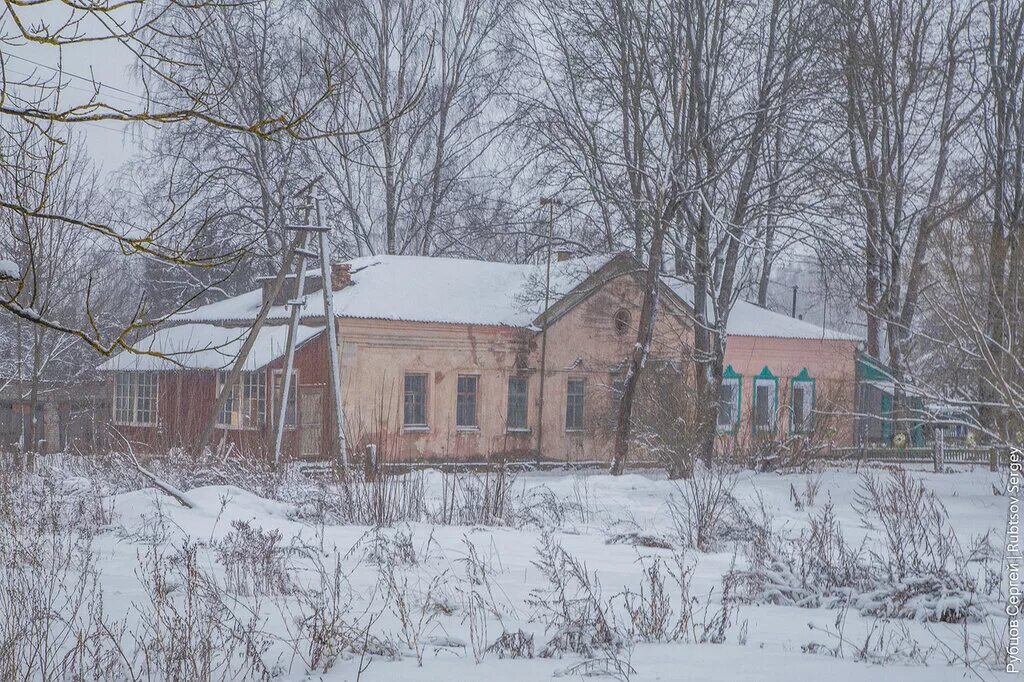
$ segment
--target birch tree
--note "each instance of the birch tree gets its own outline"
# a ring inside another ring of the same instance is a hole
[[[104,2],[71,5],[53,0],[29,3],[4,3],[0,27],[0,167],[17,170],[22,160],[9,152],[26,126],[58,144],[76,127],[98,124],[169,126],[193,123],[253,138],[271,139],[296,132],[310,116],[309,109],[297,104],[238,116],[220,106],[231,87],[198,88],[176,79],[184,59],[181,48],[197,37],[197,30],[223,3],[182,3],[175,0],[163,0],[141,7],[134,3]],[[123,254],[128,261],[140,256],[195,270],[229,265],[245,255],[243,251],[228,248],[199,253],[180,229],[181,204],[170,205],[154,220],[141,221],[135,215],[84,213],[80,205],[66,213],[54,212],[43,197],[24,202],[6,194],[0,198],[0,211],[15,218],[63,225],[77,232],[80,240],[97,239]],[[134,333],[150,326],[155,318],[144,295],[125,305],[135,313],[117,329],[103,330],[90,313],[98,303],[86,292],[84,324],[41,312],[24,304],[19,295],[0,295],[0,306],[29,325],[39,325],[74,338],[104,355],[129,347]],[[94,81],[84,88],[69,88],[64,56],[83,45],[107,45],[135,64],[142,85],[135,104],[126,105],[123,98],[110,97],[111,90]],[[52,65],[41,74],[20,75],[11,63],[29,53]],[[18,280],[10,291],[24,291],[32,271],[28,263],[16,261]],[[173,103],[154,96],[154,83],[177,90],[180,96]]]
[[[992,408],[999,403],[1010,406],[1016,429],[1024,429],[1024,354],[1021,344],[1024,339],[1024,182],[1024,6],[1012,0],[988,0],[984,4],[985,34],[983,66],[987,84],[980,118],[979,141],[981,147],[985,182],[984,215],[991,226],[987,254],[985,299],[984,345],[981,349],[984,365],[979,376],[982,426],[1007,438],[1011,424],[1001,418],[1006,411]]]
[[[336,205],[336,221],[346,224],[342,250],[358,255],[374,253],[435,254],[464,250],[466,243],[475,244],[473,230],[489,212],[488,201],[501,192],[493,181],[500,173],[501,158],[494,144],[505,132],[511,115],[500,103],[512,79],[515,57],[511,41],[514,0],[357,0],[353,2],[327,2],[320,6],[317,23],[324,42],[332,49],[350,56],[346,63],[347,89],[334,100],[331,124],[334,128],[366,131],[357,135],[325,135],[316,150]]]
[[[936,3],[929,0],[872,0],[868,2],[850,0],[833,4],[832,23],[838,84],[832,110],[836,129],[846,131],[842,152],[835,157],[834,180],[851,191],[838,196],[843,215],[862,232],[863,303],[867,321],[867,353],[881,359],[883,347],[898,387],[907,380],[907,360],[922,289],[928,285],[930,239],[937,225],[958,210],[960,198],[950,185],[949,168],[961,142],[960,137],[978,101],[970,85],[965,37],[972,13],[965,3]]]

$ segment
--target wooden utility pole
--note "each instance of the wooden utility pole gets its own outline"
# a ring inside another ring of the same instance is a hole
[[[328,235],[326,229],[318,232],[324,303],[324,317],[327,334],[328,352],[331,374],[331,390],[334,410],[333,419],[338,459],[344,468],[348,465],[347,447],[342,400],[342,394],[338,336],[337,331],[337,321],[334,310],[332,274],[332,268]],[[314,200],[318,226],[323,224],[320,197],[316,196]]]
[[[214,406],[196,446],[196,455],[201,454],[209,443],[219,416],[231,394],[233,388],[239,381],[247,358],[267,318],[270,309],[290,271],[292,262],[302,235],[296,235],[287,250],[277,275],[243,344],[224,383],[222,390],[218,393]]]
[[[201,454],[209,442],[217,423],[218,418],[232,392],[233,388],[239,381],[246,361],[269,314],[270,310],[291,270],[291,265],[304,237],[304,233],[297,233],[290,243],[283,257],[281,265],[268,293],[264,297],[260,310],[234,362],[222,389],[218,394],[212,411],[196,446],[196,455]],[[319,176],[294,196],[306,196],[319,180]]]
[[[547,343],[548,311],[550,303],[550,289],[554,210],[554,206],[562,206],[562,201],[556,197],[541,197],[540,206],[549,206],[549,214],[546,250],[546,265],[544,301],[542,316],[540,374],[538,410],[537,461],[542,457],[544,414],[545,386]]]
[[[298,257],[296,273],[296,296],[285,304],[291,309],[286,346],[286,362],[283,376],[275,429],[274,463],[277,467],[281,462],[284,429],[292,381],[297,334],[302,308],[306,305],[305,295],[306,259],[313,254],[308,249],[308,236],[312,229],[310,223],[311,197],[307,195],[307,201],[304,210],[304,225],[287,225],[286,230],[297,232],[298,247],[294,250]],[[296,399],[298,391],[296,386]]]
[[[290,308],[290,314],[285,369],[277,421],[275,425],[275,439],[274,460],[276,465],[281,463],[284,426],[291,386],[298,328],[302,310],[306,304],[305,286],[306,272],[306,259],[320,258],[324,312],[331,379],[331,390],[334,407],[335,442],[342,465],[346,467],[348,463],[343,414],[339,352],[334,311],[329,242],[326,235],[331,229],[323,224],[319,197],[309,194],[304,211],[304,223],[300,225],[288,225],[285,229],[298,232],[300,245],[294,250],[298,257],[295,297],[286,303]],[[319,253],[309,250],[309,236],[312,232],[318,234]],[[310,218],[315,211],[318,224],[312,224]]]

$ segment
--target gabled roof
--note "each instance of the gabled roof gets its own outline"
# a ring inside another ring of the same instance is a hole
[[[226,327],[208,324],[183,324],[158,330],[135,345],[142,354],[124,351],[102,364],[98,369],[102,371],[166,371],[182,369],[229,369],[237,356],[250,330],[246,327]],[[282,356],[286,349],[288,326],[279,324],[262,326],[243,367],[245,371],[258,370]],[[323,332],[325,328],[299,325],[296,345],[301,345]]]
[[[736,300],[728,319],[727,332],[729,336],[742,336],[780,338],[854,341],[861,341],[860,337],[830,329],[808,322],[772,311],[744,300]],[[681,281],[673,277],[663,277],[669,286],[686,304],[692,311],[694,298],[692,285]],[[713,312],[709,310],[708,316],[710,323],[714,322]]]
[[[543,309],[546,270],[544,265],[498,263],[478,260],[408,256],[370,256],[349,261],[353,284],[333,293],[335,312],[338,317],[520,327],[532,327]],[[261,290],[252,291],[177,315],[172,320],[195,322],[255,320],[261,305]],[[556,302],[617,256],[613,254],[573,259],[552,263],[550,302]],[[323,297],[312,291],[303,313],[304,318],[323,317]],[[284,305],[270,309],[269,319],[284,319],[290,313]]]

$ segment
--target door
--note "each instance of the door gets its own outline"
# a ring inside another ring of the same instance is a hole
[[[320,457],[322,453],[323,415],[322,411],[323,397],[323,387],[317,386],[305,386],[300,389],[300,457]]]

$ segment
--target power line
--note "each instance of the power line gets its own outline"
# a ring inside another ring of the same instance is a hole
[[[19,55],[7,54],[7,58],[15,59],[32,65],[52,71],[56,74],[78,79],[96,86],[131,96],[135,100],[130,100],[120,97],[114,97],[126,102],[130,102],[136,104],[145,104],[152,102],[171,108],[169,104],[110,84],[98,81],[94,78],[86,77],[67,71],[62,68],[58,68],[35,61]]]

